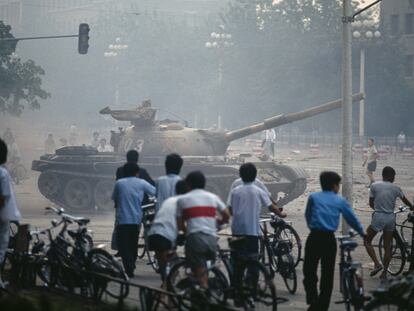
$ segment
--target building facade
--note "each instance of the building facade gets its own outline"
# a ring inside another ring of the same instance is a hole
[[[404,69],[406,78],[410,79],[414,79],[414,0],[394,0],[390,1],[381,1],[381,25],[384,32],[387,35],[398,37],[401,39],[404,47],[405,56],[404,63]]]

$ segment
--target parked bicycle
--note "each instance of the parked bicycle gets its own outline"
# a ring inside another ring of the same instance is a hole
[[[337,238],[340,243],[340,261],[339,265],[340,275],[340,283],[343,300],[336,303],[344,303],[347,311],[354,310],[362,310],[365,301],[362,271],[362,265],[360,262],[356,262],[352,259],[351,252],[355,250],[358,244],[353,238],[356,234],[351,230],[348,235],[340,236]]]
[[[270,218],[265,218],[260,220],[263,235],[261,240],[260,253],[260,260],[270,271],[273,277],[275,273],[279,273],[282,277],[289,293],[294,294],[297,289],[297,282],[296,265],[300,256],[300,239],[297,240],[298,235],[294,229],[282,219],[272,214]],[[293,249],[298,250],[299,257],[294,257],[293,253]],[[267,226],[268,222],[274,230],[273,232],[269,232]],[[290,239],[293,237],[294,242]]]
[[[401,225],[397,225],[395,231],[394,229],[393,238],[391,242],[392,257],[389,266],[388,271],[391,275],[395,276],[400,274],[404,269],[406,262],[409,261],[410,263],[409,271],[414,270],[414,247],[413,249],[414,233],[413,226],[411,226],[411,230],[410,243],[407,243],[403,238],[401,234],[402,228],[400,230],[396,229]],[[381,235],[379,241],[378,249],[381,261],[383,261],[384,257],[384,246],[383,235]],[[406,222],[413,224],[414,222],[414,213],[409,213],[407,216]],[[393,214],[399,214],[405,212],[410,209],[406,206],[402,206]],[[408,239],[407,232],[405,232],[405,238]]]

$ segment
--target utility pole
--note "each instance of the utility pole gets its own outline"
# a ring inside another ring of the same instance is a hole
[[[361,45],[360,52],[360,93],[365,94],[365,47]],[[359,135],[361,139],[365,136],[365,102],[364,97],[360,102],[359,127]]]
[[[353,20],[351,13],[351,0],[343,0],[343,14],[342,21],[343,25],[342,38],[343,43],[342,44],[342,180],[342,194],[348,201],[353,206],[353,182],[352,139],[352,49],[351,24]],[[343,218],[342,223],[342,233],[346,234],[348,230],[348,226]]]

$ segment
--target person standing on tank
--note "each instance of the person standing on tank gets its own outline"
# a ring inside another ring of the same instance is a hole
[[[368,188],[375,182],[374,173],[376,170],[377,165],[378,153],[376,146],[374,144],[374,139],[372,138],[368,138],[368,149],[367,154],[364,159],[364,161],[362,165],[364,168],[367,163],[367,169],[366,173],[369,179],[369,183],[366,188]]]
[[[139,155],[138,151],[134,150],[129,150],[126,155],[126,164],[129,163],[133,163],[137,164],[139,159]],[[146,181],[153,186],[155,186],[155,183],[151,177],[148,173],[144,168],[140,167],[139,173],[138,177]],[[116,223],[115,221],[114,230],[112,236],[111,245],[111,249],[116,250],[118,250],[117,243]],[[122,166],[117,168],[116,175],[116,180],[118,180],[125,177],[125,174],[124,165]],[[150,204],[149,200],[148,195],[146,194],[145,193],[142,201],[142,205]],[[116,256],[119,256],[119,253],[117,253]]]
[[[183,164],[183,160],[180,155],[173,153],[168,155],[167,156],[165,162],[166,175],[162,176],[157,179],[155,184],[157,191],[156,198],[157,196],[156,209],[157,213],[163,202],[168,198],[176,195],[175,188],[176,183],[182,178],[179,175]]]
[[[118,248],[126,273],[130,278],[134,276],[135,264],[137,258],[138,244],[138,239],[142,217],[142,202],[144,194],[155,195],[155,187],[139,177],[139,166],[135,163],[126,163],[123,168],[124,176],[115,183],[112,198],[115,204],[116,214],[116,241]]]

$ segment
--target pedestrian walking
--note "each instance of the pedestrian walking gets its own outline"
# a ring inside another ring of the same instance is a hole
[[[138,151],[134,150],[129,150],[126,155],[126,163],[130,163],[137,164],[139,159],[139,155]],[[154,186],[155,184],[154,182],[148,173],[144,168],[140,167],[139,173],[139,177]],[[114,229],[112,234],[111,245],[111,249],[116,250],[118,250],[117,244],[116,229],[117,224],[115,219]],[[116,180],[126,177],[126,174],[124,169],[125,165],[118,167],[116,173]],[[142,205],[146,205],[150,203],[149,199],[147,194],[144,194],[144,197],[142,201]],[[119,253],[116,253],[115,256],[119,256]]]
[[[4,165],[7,160],[8,151],[6,143],[0,139],[0,266],[2,266],[8,246],[10,237],[10,221],[20,221],[21,215],[17,205],[14,191],[11,178],[7,170]],[[4,285],[1,280],[2,280],[0,275],[0,288],[4,288]]]
[[[397,197],[399,198],[413,211],[413,206],[410,201],[406,198],[400,187],[394,184],[396,172],[391,166],[385,166],[382,172],[383,181],[374,183],[370,188],[369,201],[369,205],[374,211],[370,224],[367,230],[365,245],[367,251],[374,263],[374,268],[369,275],[373,276],[382,270],[384,270],[379,278],[383,279],[387,277],[387,273],[392,253],[391,246],[394,232],[396,225],[396,218],[394,211]],[[384,258],[383,262],[384,266],[382,266],[377,257],[373,246],[372,245],[372,241],[378,232],[383,232],[384,242]]]
[[[348,202],[338,194],[340,187],[341,178],[337,173],[328,171],[320,173],[320,182],[322,191],[310,194],[306,205],[305,216],[308,227],[311,231],[307,239],[305,247],[305,255],[303,268],[304,278],[303,282],[306,293],[306,301],[309,306],[308,311],[327,311],[329,307],[333,286],[336,254],[337,248],[336,241],[334,233],[338,228],[340,216],[341,214],[350,226],[362,236],[364,236],[363,227],[357,218]],[[319,294],[317,288],[318,278],[317,273],[319,262],[321,263],[320,289]]]
[[[178,229],[185,233],[186,237],[185,251],[186,259],[200,285],[204,288],[208,288],[208,274],[205,272],[207,260],[215,260],[217,249],[217,240],[216,231],[217,221],[220,223],[227,223],[230,217],[225,205],[217,195],[204,190],[206,182],[205,176],[199,170],[188,174],[185,180],[188,188],[189,192],[178,199],[177,206],[177,223]],[[222,216],[216,220],[216,215]]]
[[[162,176],[157,179],[155,184],[157,191],[156,198],[157,196],[156,209],[156,213],[158,211],[164,201],[170,197],[175,195],[175,186],[177,182],[181,179],[179,175],[183,164],[183,159],[177,154],[169,154],[166,158],[165,163],[166,175]]]
[[[367,169],[366,173],[369,179],[369,183],[367,186],[368,189],[375,181],[374,177],[374,173],[376,170],[377,165],[378,153],[376,146],[374,144],[374,139],[372,138],[368,138],[368,149],[367,154],[364,158],[364,161],[362,165],[364,168],[366,164],[367,165]]]
[[[155,187],[150,184],[143,179],[137,178],[139,174],[139,166],[134,163],[126,163],[123,169],[125,174],[124,178],[118,180],[115,184],[112,196],[113,201],[115,202],[116,215],[116,240],[119,252],[126,272],[129,277],[134,277],[135,263],[137,257],[139,232],[143,214],[141,206],[144,194],[155,195]]]
[[[168,198],[164,200],[156,214],[154,220],[148,233],[148,244],[150,251],[155,251],[155,255],[159,264],[162,282],[162,287],[166,289],[165,285],[166,273],[165,269],[169,258],[168,257],[171,251],[175,248],[178,231],[177,228],[176,214],[177,210],[177,202],[180,197],[187,192],[187,186],[184,180],[176,181],[175,190],[176,195]]]

